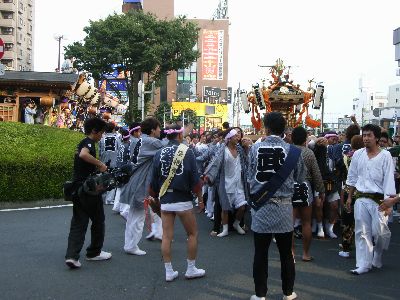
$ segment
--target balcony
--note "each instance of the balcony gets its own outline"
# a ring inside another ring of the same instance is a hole
[[[3,2],[1,6],[3,11],[15,11],[16,7],[16,4],[14,3],[9,3]]]
[[[5,44],[6,43],[10,43],[14,44],[16,43],[16,39],[14,35],[2,35],[1,39],[2,38]]]
[[[6,19],[2,18],[1,20],[0,18],[0,27],[14,27],[15,25],[15,21],[12,19]]]
[[[15,53],[11,51],[6,51],[5,50],[4,55],[2,59],[11,60],[13,60],[15,57]]]
[[[13,50],[9,51],[5,51],[4,54],[3,59],[14,59],[16,55]]]

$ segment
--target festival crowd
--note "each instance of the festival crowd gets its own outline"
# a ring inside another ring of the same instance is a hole
[[[112,209],[126,220],[125,237],[123,249],[129,255],[146,255],[146,251],[139,248],[145,222],[150,222],[151,229],[146,238],[150,240],[160,240],[166,281],[172,282],[180,275],[172,266],[171,244],[173,240],[175,218],[179,218],[187,234],[187,267],[184,277],[189,279],[204,277],[207,271],[196,266],[198,229],[194,210],[195,206],[214,222],[209,234],[217,238],[227,238],[234,232],[244,236],[250,228],[254,236],[254,256],[253,273],[255,293],[250,300],[265,299],[267,293],[268,263],[268,249],[272,240],[277,244],[280,256],[283,299],[297,299],[294,289],[295,269],[294,238],[302,239],[303,248],[301,258],[305,262],[313,262],[311,246],[313,237],[339,239],[338,256],[345,258],[356,255],[356,267],[349,271],[355,275],[365,274],[373,268],[382,268],[382,253],[389,247],[390,237],[388,222],[393,214],[393,207],[398,202],[400,149],[384,130],[377,125],[367,124],[361,128],[353,118],[353,122],[342,135],[331,131],[316,136],[302,127],[288,128],[282,114],[274,112],[264,115],[264,124],[266,135],[253,142],[240,128],[224,123],[224,128],[197,134],[179,124],[173,124],[163,129],[157,119],[150,117],[139,123],[133,123],[127,128],[116,129],[114,124],[98,118],[89,118],[84,122],[85,137],[78,146],[75,155],[73,178],[77,191],[73,201],[73,211],[66,255],[66,264],[73,269],[82,267],[79,260],[89,221],[91,219],[91,242],[86,251],[86,260],[97,261],[111,259],[111,253],[102,250],[105,229],[104,204],[114,205]],[[125,185],[104,193],[92,194],[81,192],[80,188],[93,173],[119,167],[130,163],[135,170]],[[98,160],[96,154],[96,142],[99,149]]]

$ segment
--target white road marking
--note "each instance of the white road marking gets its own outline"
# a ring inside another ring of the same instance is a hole
[[[71,207],[73,205],[71,204],[68,204],[66,205],[47,206],[40,207],[24,208],[8,209],[4,209],[0,210],[0,212],[4,212],[19,211],[35,210],[42,209],[59,208],[67,207]]]

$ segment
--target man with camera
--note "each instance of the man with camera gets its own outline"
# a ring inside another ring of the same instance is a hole
[[[68,246],[65,258],[65,263],[72,269],[80,268],[81,264],[79,260],[81,250],[83,246],[88,225],[89,219],[92,221],[91,230],[91,243],[86,250],[86,260],[91,261],[109,260],[112,254],[101,250],[103,246],[105,230],[105,217],[101,193],[94,195],[83,191],[82,186],[86,179],[97,170],[104,173],[107,169],[107,166],[96,158],[96,152],[95,143],[99,142],[104,132],[106,126],[106,122],[98,118],[90,118],[85,121],[84,128],[86,136],[78,145],[74,157],[73,182],[76,186],[75,193],[73,197],[73,213],[68,240]]]

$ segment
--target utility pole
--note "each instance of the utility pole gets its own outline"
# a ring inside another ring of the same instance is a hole
[[[164,106],[163,119],[163,128],[167,127],[166,126],[165,112],[165,108]]]
[[[58,71],[60,74],[61,70],[61,57],[60,59],[61,53],[61,40],[66,38],[63,36],[65,35],[55,35],[54,38],[57,42],[58,40]]]
[[[240,81],[238,86],[236,98],[237,100],[237,126],[240,127],[240,99],[241,101],[240,96]]]
[[[142,122],[144,119],[144,95],[145,97],[144,90],[144,85],[143,78],[139,81],[138,86],[138,95],[139,93],[138,101],[138,109],[142,110],[141,111],[141,116]],[[141,77],[143,77],[142,75]]]
[[[324,102],[324,98],[322,98],[321,103],[321,134],[324,130],[324,105],[325,107]]]

